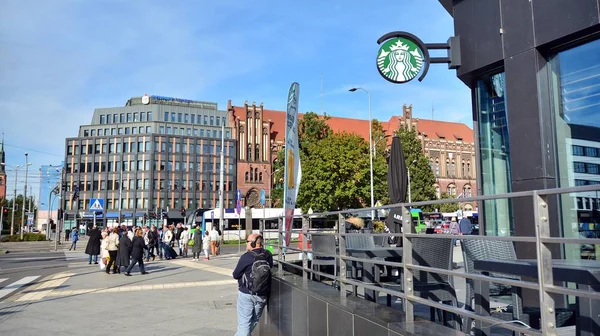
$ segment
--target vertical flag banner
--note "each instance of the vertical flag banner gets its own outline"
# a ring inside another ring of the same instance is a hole
[[[301,179],[301,174],[300,155],[298,141],[298,112],[299,90],[299,84],[295,82],[290,87],[287,99],[285,146],[284,199],[284,204],[285,220],[284,224],[285,230],[285,246],[289,246],[289,242],[291,235],[291,231],[293,220],[294,211],[296,206],[296,201]]]

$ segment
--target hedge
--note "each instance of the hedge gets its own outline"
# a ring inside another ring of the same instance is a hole
[[[33,233],[24,233],[23,237],[23,241],[44,241],[46,240],[46,236],[45,234]],[[14,235],[10,236],[3,236],[0,240],[2,242],[17,242],[21,241],[19,233]]]

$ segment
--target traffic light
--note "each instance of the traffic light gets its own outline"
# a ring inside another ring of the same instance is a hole
[[[9,211],[8,208],[4,208],[3,211],[4,215],[7,215]]]

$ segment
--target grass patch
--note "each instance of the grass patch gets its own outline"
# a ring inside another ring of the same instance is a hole
[[[24,233],[22,241],[21,238],[19,234],[4,236],[1,238],[0,242],[9,242],[30,241],[44,241],[46,240],[46,236],[45,234],[33,233]]]

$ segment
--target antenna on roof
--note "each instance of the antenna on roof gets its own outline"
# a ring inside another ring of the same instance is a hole
[[[321,73],[321,99],[320,114],[323,115],[323,101],[324,97],[323,90],[323,73]]]

